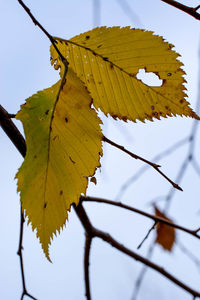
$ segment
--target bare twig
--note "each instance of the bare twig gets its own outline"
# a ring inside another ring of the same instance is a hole
[[[38,21],[33,15],[28,7],[24,4],[22,0],[17,0],[19,3],[23,8],[29,16],[35,25],[39,27],[42,31],[48,38],[52,44],[56,51],[60,57],[67,70],[68,66],[68,63],[66,59],[59,50],[57,46],[56,45],[57,41],[53,38],[54,37],[47,32],[47,31]]]
[[[22,211],[21,204],[20,206],[20,213],[21,217],[20,224],[20,230],[19,245],[17,253],[19,255],[20,261],[20,265],[22,281],[22,285],[23,289],[21,297],[21,300],[23,300],[24,296],[28,296],[30,298],[34,300],[38,300],[37,299],[27,292],[25,278],[24,269],[23,260],[23,256],[22,252],[23,248],[22,242],[23,244],[23,232],[25,219],[24,221],[24,215]]]
[[[186,13],[190,15],[195,18],[195,19],[200,20],[200,14],[196,11],[199,9],[200,5],[199,4],[196,8],[185,6],[187,5],[183,5],[183,4],[173,0],[161,0],[161,1],[166,3]]]
[[[94,0],[92,1],[93,7],[93,23],[94,27],[100,26],[101,20],[101,4],[100,0]]]
[[[184,254],[190,258],[197,267],[200,272],[200,260],[188,249],[187,249],[185,245],[184,245],[179,241],[177,242],[176,240],[176,245]]]
[[[108,234],[99,230],[95,229],[92,225],[80,201],[80,204],[76,207],[74,206],[77,214],[81,222],[87,233],[91,238],[98,237],[100,238],[120,251],[136,260],[141,262],[145,265],[155,270],[170,280],[183,289],[191,294],[195,297],[200,297],[200,293],[191,288],[182,282],[166,271],[161,267],[151,262],[145,258],[135,253],[122,245],[115,240]],[[12,134],[16,134],[11,130],[8,130],[7,133],[8,137],[12,140],[13,140]],[[11,119],[7,119],[7,127],[13,127],[13,123]],[[18,136],[21,136],[20,132],[18,132]],[[21,147],[19,147],[19,150],[21,154]],[[23,139],[22,135],[21,138]]]
[[[119,201],[128,187],[136,181],[148,170],[150,166],[149,165],[145,165],[139,169],[136,173],[127,180],[126,181],[121,187],[115,199],[117,201]],[[159,161],[165,157],[171,154],[178,149],[183,146],[189,141],[189,137],[186,137],[175,143],[171,146],[162,152],[157,155],[153,158],[150,160],[153,161],[157,162]]]
[[[189,165],[189,160],[187,156],[186,158],[183,162],[179,170],[178,174],[176,178],[176,182],[180,183],[180,182],[184,175],[187,169],[188,163]],[[174,195],[176,190],[172,187],[169,191],[164,200],[166,201],[164,212],[165,213],[167,212],[170,206],[171,202],[172,199]],[[148,231],[144,238],[143,238],[141,242],[138,246],[138,249],[141,248],[144,243],[148,238],[150,234],[155,228],[156,224],[157,226],[157,221],[154,222],[154,223]],[[155,202],[154,203],[155,205]]]
[[[135,286],[133,294],[131,300],[136,300],[140,289],[145,275],[148,269],[147,269],[145,265],[143,265],[138,277],[135,283]],[[153,243],[151,243],[150,247],[149,247],[147,255],[147,259],[151,259],[152,258],[155,242],[154,240]]]
[[[151,233],[156,227],[157,223],[157,221],[155,221],[153,225],[151,227],[147,232],[143,239],[142,240],[137,247],[137,249],[140,249],[143,245],[146,240],[147,240]]]
[[[18,150],[21,154],[24,158],[25,157],[26,151],[26,146],[25,141],[23,137],[17,128],[9,117],[9,115],[7,111],[0,105],[0,125],[4,131]],[[29,298],[37,300],[32,295],[28,293],[26,287],[24,271],[23,260],[23,256],[22,252],[23,246],[22,247],[23,238],[24,218],[24,216],[22,212],[21,205],[20,207],[20,213],[21,217],[20,226],[20,230],[19,245],[17,253],[19,255],[20,261],[20,265],[22,281],[23,291],[21,296],[21,300],[22,300],[24,296],[28,296]]]
[[[143,26],[141,21],[140,20],[140,19],[136,13],[134,12],[129,4],[126,0],[116,0],[116,1],[124,12],[129,18],[133,24],[138,23],[139,26]]]
[[[159,222],[160,222],[171,227],[178,229],[187,233],[197,238],[198,239],[200,239],[200,236],[198,236],[199,228],[194,230],[192,230],[174,223],[164,218],[153,215],[136,208],[131,207],[120,202],[118,202],[106,199],[93,197],[85,196],[81,196],[80,199],[81,201],[86,202],[91,202],[102,203],[111,205],[119,207],[136,213],[151,219],[155,221],[156,223]]]
[[[135,159],[141,160],[147,164],[152,167],[159,173],[175,188],[181,191],[182,191],[182,189],[179,185],[174,182],[169,178],[159,169],[160,165],[153,163],[129,151],[122,146],[114,142],[107,138],[108,137],[103,136],[103,141],[106,142],[115,147],[126,153]]]
[[[195,159],[194,158],[195,138],[197,134],[197,130],[199,123],[197,123],[194,119],[193,124],[191,131],[189,135],[188,144],[189,142],[189,150],[179,170],[176,180],[179,184],[183,177],[190,163],[194,167],[196,172],[198,173],[199,169]],[[170,204],[175,192],[175,189],[171,189],[167,195],[165,199],[166,203],[164,211],[165,213],[169,210]],[[138,278],[136,289],[137,290],[135,294],[134,300],[136,300],[137,294],[142,283],[143,277],[145,273],[146,272],[141,272]],[[199,112],[200,110],[200,93],[198,92],[197,100],[196,105],[196,111]],[[143,240],[142,243],[146,240],[146,237],[148,237],[150,233],[154,228],[155,224],[156,223],[151,227],[146,236]],[[154,243],[150,246],[149,250],[152,256],[154,248],[155,243]],[[200,47],[199,49],[199,60],[200,58]],[[200,79],[200,69],[199,71],[199,81]],[[192,257],[188,255],[189,259],[190,258]],[[199,82],[199,88],[200,86],[200,80]],[[189,253],[187,252],[185,251],[185,253]],[[200,92],[200,87],[199,90]]]
[[[89,260],[91,245],[92,240],[92,236],[90,235],[86,232],[85,245],[84,263],[84,267],[85,283],[85,288],[86,292],[85,293],[87,300],[91,300],[90,286],[89,271],[89,264],[90,264]]]
[[[83,207],[81,201],[77,207],[76,207],[75,211],[86,231],[89,235],[91,234],[93,238],[97,237],[103,240],[121,252],[131,257],[136,260],[141,262],[146,266],[147,266],[161,274],[177,285],[185,290],[195,297],[200,297],[200,293],[189,287],[161,267],[136,253],[125,247],[113,238],[109,234],[99,230],[92,226],[92,225]]]

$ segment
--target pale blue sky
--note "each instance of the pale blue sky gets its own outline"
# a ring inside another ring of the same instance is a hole
[[[1,39],[0,60],[1,104],[11,113],[15,113],[28,97],[37,91],[50,86],[58,79],[58,74],[49,64],[49,41],[32,22],[16,1],[6,1],[2,0],[0,14]],[[49,263],[44,256],[38,241],[30,226],[25,228],[24,245],[24,258],[27,289],[39,300],[84,300],[83,261],[84,234],[78,219],[72,211],[66,227],[60,236],[55,238],[50,250],[53,265]],[[197,98],[198,68],[199,22],[191,17],[157,0],[127,1],[137,16],[134,24],[122,10],[116,0],[101,0],[101,25],[112,26],[116,25],[136,27],[154,31],[175,45],[175,50],[182,55],[181,59],[185,67],[189,101],[194,109]],[[20,298],[21,286],[19,263],[17,253],[19,230],[19,197],[16,192],[15,174],[22,161],[22,157],[0,129],[0,184],[1,192],[0,221],[0,299],[13,300]],[[149,159],[187,135],[191,131],[192,119],[179,117],[160,121],[132,124],[128,124],[104,118],[104,132],[107,137],[125,146],[134,152]],[[112,300],[131,299],[135,280],[142,266],[99,240],[95,240],[92,246],[91,257],[91,273],[92,295],[94,300]],[[56,1],[25,1],[35,16],[52,35],[68,38],[93,28],[93,0]],[[89,204],[85,205],[94,225],[109,232],[120,241],[135,251],[137,246],[142,239],[152,223],[142,217],[108,206]],[[121,185],[144,164],[133,160],[117,150],[105,145],[105,155],[101,161],[102,166],[97,175],[98,184],[89,186],[88,194],[115,200]],[[185,193],[176,192],[169,214],[177,222],[192,228],[200,225],[199,211],[199,178],[190,167],[181,185]],[[155,197],[165,195],[171,186],[154,171],[149,170],[138,183],[128,189],[121,200],[128,204],[153,212],[147,203]],[[158,246],[152,259],[193,287],[199,289],[200,275],[193,263],[175,247],[170,256]],[[188,300],[192,297],[153,271],[148,271],[137,300],[160,299],[158,300],[177,299]],[[187,150],[186,146],[162,161],[162,170],[174,179]],[[186,234],[178,233],[178,237],[199,257],[200,243]],[[144,256],[153,237],[153,234],[138,253]],[[200,1],[181,1],[196,7]],[[22,130],[21,124],[16,122],[17,126]],[[195,149],[199,147],[199,138]]]

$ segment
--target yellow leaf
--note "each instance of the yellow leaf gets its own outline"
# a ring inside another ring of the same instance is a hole
[[[106,115],[109,114],[114,118],[118,118],[123,120],[142,121],[146,119],[151,120],[155,118],[165,117],[175,115],[181,115],[199,118],[188,105],[189,104],[185,99],[186,96],[183,75],[186,73],[180,68],[184,65],[176,58],[180,55],[172,50],[173,45],[166,42],[160,37],[153,34],[153,32],[135,29],[115,27],[111,28],[99,27],[68,40],[56,38],[58,48],[68,61],[71,67],[80,79],[84,82],[92,96],[94,105],[96,109],[101,109]],[[156,87],[149,86],[145,84],[136,77],[140,69],[144,69],[148,72],[152,72],[159,76],[162,81],[162,86]],[[51,46],[51,50],[52,63],[56,69],[61,67],[61,75],[63,71],[63,65],[55,49]]]
[[[158,222],[157,226],[156,227],[157,236],[156,239],[156,243],[160,244],[165,250],[171,251],[173,246],[175,242],[176,237],[175,228],[162,223],[163,222]],[[155,215],[162,218],[166,219],[168,221],[173,222],[168,218],[161,212],[159,210],[156,206],[155,209]]]
[[[72,203],[78,204],[81,192],[85,194],[88,183],[88,177],[94,175],[96,168],[100,166],[99,158],[102,153],[102,135],[100,127],[101,122],[95,110],[91,108],[92,99],[89,95],[87,90],[79,78],[69,69],[67,75],[65,84],[59,93],[61,83],[60,81],[50,88],[41,91],[29,98],[18,113],[16,118],[23,122],[24,129],[26,137],[27,153],[24,161],[16,176],[18,180],[18,190],[21,195],[22,208],[32,225],[33,230],[36,229],[46,257],[50,260],[49,255],[49,245],[54,234],[64,226],[67,218],[67,211],[69,211]]]

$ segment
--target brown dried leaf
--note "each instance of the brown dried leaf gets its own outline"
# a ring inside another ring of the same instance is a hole
[[[173,246],[175,242],[176,237],[175,228],[172,227],[164,224],[160,222],[159,221],[156,227],[157,236],[156,239],[156,243],[160,244],[165,250],[171,251]],[[172,222],[172,220],[168,218],[156,207],[155,208],[155,214],[158,218],[159,217],[166,219],[168,221]]]

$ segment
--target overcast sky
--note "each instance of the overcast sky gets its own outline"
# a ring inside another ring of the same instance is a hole
[[[35,16],[52,35],[68,39],[83,32],[90,30],[97,25],[118,26],[129,26],[153,31],[175,45],[175,50],[181,54],[181,60],[185,66],[189,102],[194,110],[198,96],[199,40],[199,22],[190,16],[157,0],[125,1],[130,6],[122,5],[124,1],[100,0],[99,13],[94,8],[94,0],[72,0],[25,1]],[[58,80],[59,75],[50,65],[49,42],[42,32],[34,25],[17,1],[3,1],[1,3],[0,16],[1,36],[0,59],[1,104],[11,113],[16,113],[27,98],[39,90],[49,87]],[[50,251],[53,265],[47,261],[41,249],[39,242],[29,226],[25,226],[24,245],[24,259],[26,280],[28,291],[40,300],[80,300],[84,299],[83,262],[84,232],[76,215],[72,212],[66,227],[59,237],[54,239]],[[2,130],[0,130],[0,182],[1,194],[0,219],[0,298],[8,300],[20,299],[21,291],[21,282],[19,260],[16,254],[18,246],[19,232],[19,197],[16,191],[15,175],[22,162],[22,158]],[[103,117],[103,131],[106,136],[149,160],[189,134],[193,123],[192,119],[179,117],[144,123],[125,123]],[[95,240],[92,245],[91,258],[91,285],[93,300],[131,299],[134,288],[134,283],[142,267],[141,263],[132,260],[99,240]],[[123,244],[142,255],[146,254],[154,237],[153,233],[139,251],[135,249],[153,223],[140,216],[112,207],[88,203],[85,207],[95,226],[110,233]],[[134,160],[108,145],[104,145],[104,156],[101,160],[101,167],[97,174],[98,185],[90,184],[87,194],[110,199],[116,199],[122,185],[144,165]],[[193,228],[200,226],[199,207],[199,185],[200,179],[190,166],[181,183],[184,193],[176,191],[168,215],[178,223]],[[125,203],[153,213],[153,208],[148,204],[153,198],[165,196],[172,186],[153,170],[148,170],[140,180],[129,186],[119,199]],[[199,289],[200,273],[193,262],[182,252],[177,244],[171,254],[165,252],[157,245],[152,260],[161,265],[194,288]],[[161,300],[174,299],[190,300],[191,296],[154,271],[148,271],[145,277],[137,299],[142,300],[157,299]],[[188,149],[186,145],[161,161],[162,170],[174,180]],[[178,233],[177,239],[187,246],[200,260],[200,245],[198,241],[183,233]],[[196,157],[199,161],[199,137],[198,135],[195,149]],[[181,1],[195,7],[200,1]],[[164,209],[164,201],[159,201],[158,206]],[[17,121],[18,128],[23,132],[21,124]]]

